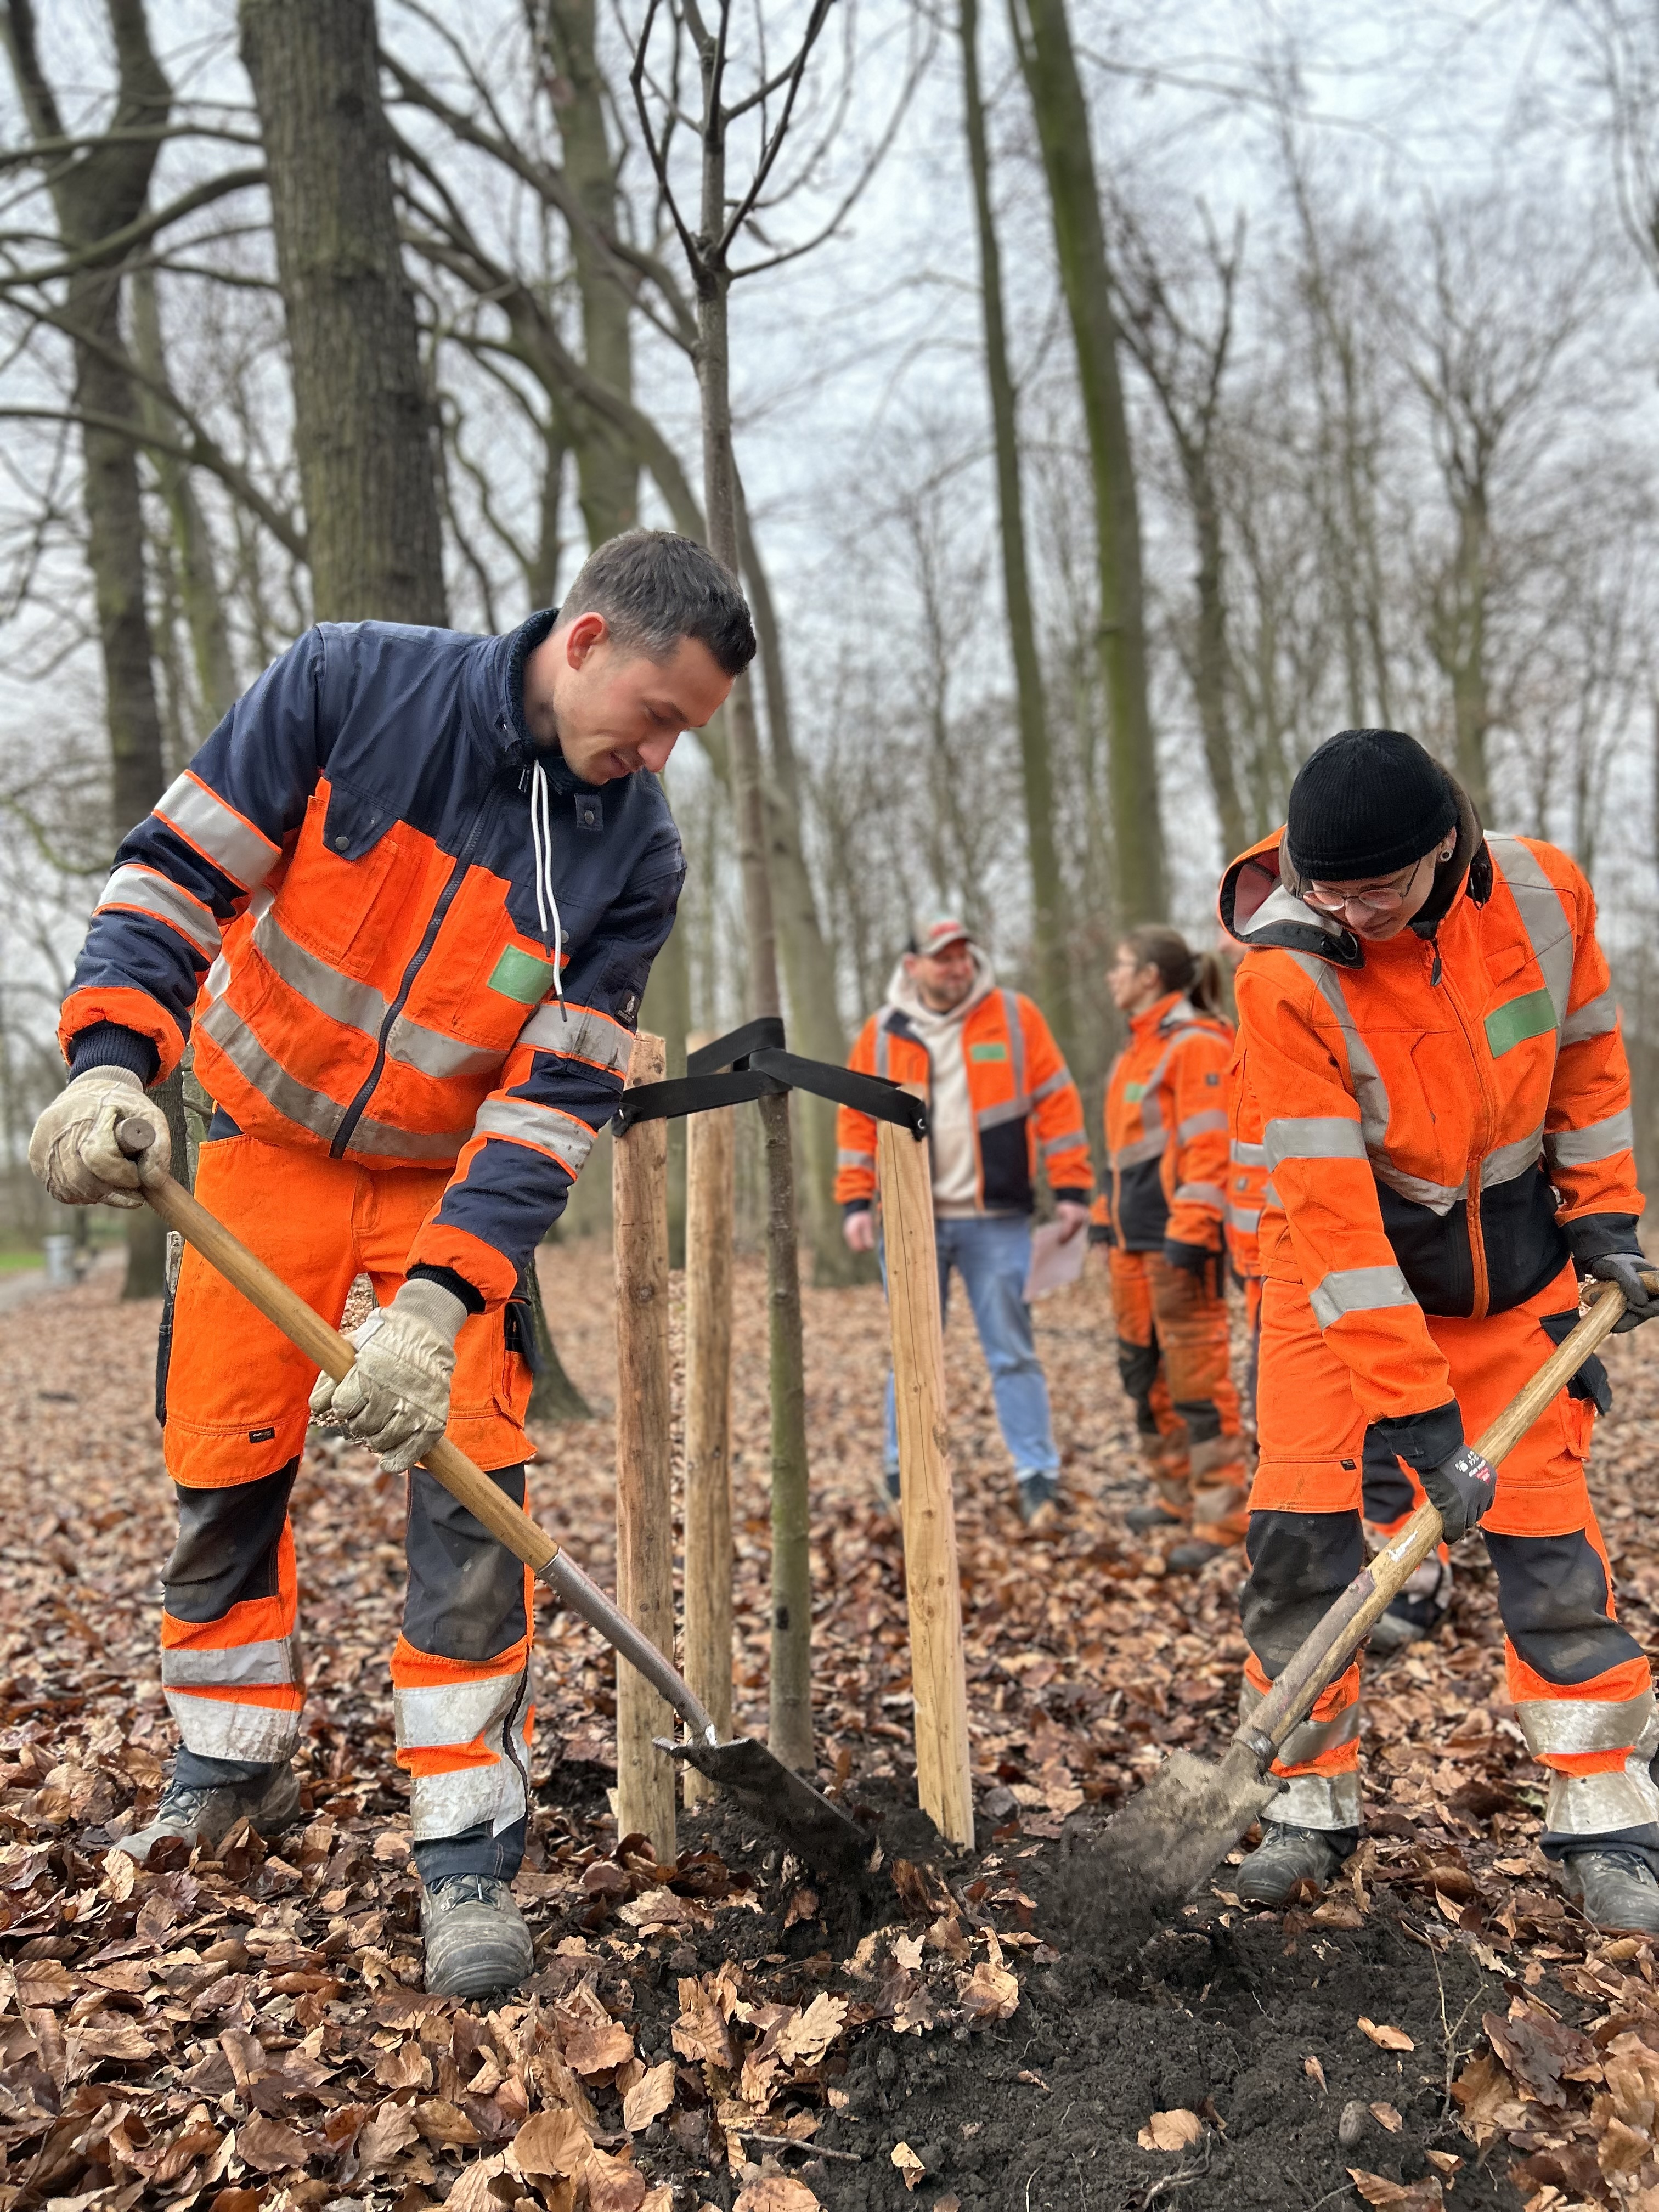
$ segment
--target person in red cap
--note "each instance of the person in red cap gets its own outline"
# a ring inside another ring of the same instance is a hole
[[[1027,996],[997,986],[990,961],[960,919],[942,915],[918,932],[891,975],[887,1000],[866,1024],[848,1061],[853,1069],[921,1086],[928,1096],[930,1154],[942,1307],[953,1267],[963,1278],[992,1377],[1000,1426],[1015,1467],[1022,1516],[1030,1523],[1048,1513],[1059,1492],[1060,1462],[1024,1288],[1030,1260],[1030,1227],[1039,1166],[1046,1175],[1066,1235],[1085,1232],[1093,1178],[1079,1094],[1042,1012]],[[848,1246],[863,1252],[875,1249],[875,1122],[845,1106],[839,1112],[837,1194]],[[893,1385],[889,1376],[884,1497],[891,1506],[900,1494]]]
[[[1494,1471],[1473,1444],[1575,1324],[1583,1275],[1617,1283],[1630,1303],[1621,1328],[1659,1313],[1643,1280],[1628,1065],[1589,884],[1570,856],[1541,840],[1485,834],[1467,795],[1413,738],[1395,731],[1344,731],[1312,753],[1291,787],[1286,826],[1233,863],[1221,884],[1220,917],[1247,950],[1236,983],[1243,1064],[1237,1135],[1262,1144],[1269,1174],[1258,1226],[1262,1289],[1257,1471],[1249,1503],[1243,1705],[1247,1715],[1362,1562],[1361,1509],[1368,1456],[1409,1471],[1439,1510],[1449,1542],[1480,1526],[1496,1576],[1510,1698],[1524,1740],[1549,1777],[1541,1846],[1565,1891],[1595,1926],[1659,1935],[1659,1793],[1650,1769],[1659,1732],[1648,1657],[1616,1615],[1609,1560],[1584,1479],[1595,1412],[1611,1402],[1604,1369],[1591,1358]],[[1360,1829],[1358,1666],[1356,1660],[1287,1740],[1273,1771],[1285,1784],[1235,1884],[1242,1900],[1273,1906],[1334,1873]]]

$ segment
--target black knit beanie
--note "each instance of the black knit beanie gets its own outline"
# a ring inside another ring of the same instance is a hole
[[[1391,730],[1360,729],[1340,732],[1317,748],[1302,766],[1290,792],[1285,840],[1292,865],[1303,879],[1338,884],[1386,874],[1419,860],[1455,828],[1458,813],[1453,785],[1443,769],[1414,738]]]

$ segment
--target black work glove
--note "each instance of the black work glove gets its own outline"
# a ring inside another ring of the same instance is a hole
[[[1647,1290],[1642,1279],[1648,1264],[1640,1254],[1613,1252],[1597,1257],[1588,1263],[1590,1274],[1595,1279],[1614,1283],[1626,1293],[1626,1310],[1614,1328],[1614,1334],[1624,1334],[1659,1314],[1659,1298]]]
[[[1087,1233],[1090,1244],[1115,1248],[1117,1243],[1115,1230],[1109,1224],[1091,1222]]]
[[[1477,1524],[1492,1504],[1495,1491],[1495,1472],[1488,1462],[1472,1446],[1465,1443],[1447,1459],[1421,1474],[1420,1479],[1428,1497],[1442,1515],[1444,1541],[1453,1545]]]
[[[1163,1259],[1169,1267],[1193,1274],[1202,1284],[1208,1279],[1217,1298],[1224,1296],[1224,1258],[1221,1253],[1208,1247],[1166,1237],[1163,1248]]]

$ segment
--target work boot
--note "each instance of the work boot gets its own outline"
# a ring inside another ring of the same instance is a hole
[[[1170,1512],[1160,1503],[1153,1501],[1129,1510],[1124,1516],[1125,1524],[1131,1532],[1139,1535],[1166,1527],[1178,1527],[1183,1525],[1179,1516]]]
[[[1193,1538],[1172,1548],[1164,1557],[1165,1572],[1174,1574],[1191,1574],[1199,1572],[1212,1560],[1226,1555],[1237,1547],[1230,1545],[1218,1545],[1201,1539]]]
[[[1382,1659],[1435,1634],[1450,1610],[1454,1576],[1449,1563],[1433,1556],[1410,1577],[1403,1589],[1371,1629],[1370,1644],[1372,1654]]]
[[[511,1895],[508,1882],[483,1875],[462,1873],[446,1877],[422,1893],[421,1912],[425,1957],[424,1984],[428,1994],[471,1999],[514,1989],[532,1973],[534,1963],[532,1936]]]
[[[285,1762],[252,1781],[197,1788],[170,1780],[152,1820],[143,1828],[119,1838],[117,1846],[143,1866],[156,1843],[176,1837],[191,1847],[214,1847],[243,1818],[266,1841],[295,1823],[301,1816],[300,1786],[290,1765]]]
[[[1045,1528],[1055,1518],[1060,1485],[1058,1474],[1042,1470],[1024,1470],[1018,1475],[1018,1505],[1022,1520],[1028,1527],[1038,1529]]]
[[[1659,1883],[1646,1857],[1637,1850],[1613,1848],[1577,1851],[1559,1864],[1556,1876],[1560,1887],[1599,1931],[1659,1936]]]
[[[1328,1832],[1264,1820],[1262,1842],[1246,1857],[1239,1869],[1235,1890],[1243,1904],[1277,1908],[1285,1903],[1302,1881],[1309,1880],[1322,1891],[1348,1855]]]

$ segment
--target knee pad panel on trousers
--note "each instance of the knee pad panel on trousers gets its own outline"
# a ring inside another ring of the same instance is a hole
[[[1148,1402],[1158,1373],[1160,1354],[1156,1340],[1148,1345],[1137,1345],[1119,1337],[1117,1343],[1117,1359],[1120,1374],[1126,1392],[1139,1404]]]
[[[1222,1429],[1221,1415],[1214,1401],[1209,1399],[1176,1400],[1173,1401],[1175,1411],[1186,1423],[1190,1442],[1195,1445],[1212,1441],[1220,1436]]]
[[[194,1488],[174,1484],[180,1524],[175,1548],[163,1571],[166,1609],[176,1620],[198,1625],[222,1620],[239,1603],[277,1596],[279,1585],[278,1551],[299,1461],[295,1458],[274,1473],[248,1483],[214,1488]]]
[[[1396,1455],[1377,1430],[1367,1428],[1363,1455],[1363,1511],[1364,1519],[1382,1528],[1389,1528],[1410,1513],[1413,1507],[1415,1492]]]
[[[1636,1640],[1613,1618],[1606,1569],[1600,1555],[1583,1530],[1563,1535],[1532,1537],[1490,1534],[1482,1530],[1498,1579],[1500,1610],[1506,1635],[1524,1663],[1546,1681],[1566,1686],[1589,1681],[1641,1653]]]
[[[1316,1513],[1260,1510],[1250,1513],[1245,1546],[1251,1572],[1240,1597],[1241,1620],[1247,1641],[1268,1678],[1275,1678],[1319,1620],[1334,1598],[1358,1574],[1364,1562],[1361,1517],[1357,1511]]]
[[[409,1581],[404,1618],[404,1636],[417,1650],[477,1665],[499,1656],[523,1640],[529,1629],[525,1566],[424,1469],[418,1466],[410,1474],[407,1544]],[[489,1479],[520,1505],[526,1496],[526,1467],[520,1463],[490,1472]]]

